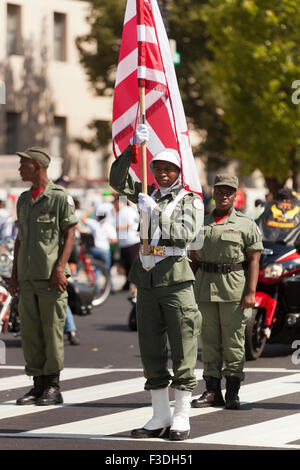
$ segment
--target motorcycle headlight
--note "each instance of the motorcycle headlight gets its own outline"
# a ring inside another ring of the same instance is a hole
[[[6,254],[2,253],[1,255],[0,253],[0,275],[4,277],[9,277],[11,276],[12,268],[12,259]]]
[[[264,271],[264,277],[267,278],[273,278],[275,279],[281,277],[281,276],[283,273],[284,269],[282,264],[278,263],[274,263],[267,266]]]

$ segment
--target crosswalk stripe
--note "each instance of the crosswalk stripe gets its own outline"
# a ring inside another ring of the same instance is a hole
[[[77,378],[93,376],[94,375],[108,373],[113,371],[110,369],[102,369],[72,368],[66,368],[61,373],[61,379],[64,380],[77,379]],[[32,378],[25,375],[18,375],[16,376],[8,377],[0,379],[0,391],[17,388],[26,387],[32,387]]]
[[[64,438],[69,437],[97,439],[102,439],[137,427],[141,427],[152,415],[151,405],[133,410],[121,412],[60,425],[43,428],[20,433],[2,433],[0,436],[6,435],[13,436],[26,437],[35,436]],[[97,386],[82,388],[64,392],[65,405],[62,406],[119,396],[126,394],[135,393],[142,390],[144,378],[138,378],[109,383]],[[294,373],[294,374],[245,385],[241,388],[240,395],[242,402],[248,403],[265,400],[283,395],[299,392],[300,373]],[[196,409],[192,408],[190,412],[191,417],[199,416],[203,414],[213,413],[219,411],[219,408],[208,408]],[[0,412],[2,418],[2,406],[5,413],[5,404],[9,409],[6,417],[16,416],[16,412],[20,407],[12,406],[8,402],[1,405]],[[32,413],[40,411],[45,411],[44,407],[28,406],[28,413]],[[300,439],[300,430],[296,434],[296,429],[293,427],[293,440]],[[27,414],[27,410],[20,406],[21,409],[18,415]],[[197,443],[199,438],[184,441],[186,442]],[[55,406],[53,407],[46,407],[47,410],[59,407]],[[115,440],[122,437],[114,436]],[[285,443],[290,442],[284,438]],[[275,428],[273,432],[279,432]],[[249,426],[245,426],[245,431]],[[235,442],[233,439],[232,446]]]
[[[143,391],[145,380],[143,376],[139,378],[129,379],[119,381],[111,382],[105,384],[89,386],[63,392],[64,404],[60,406],[68,406],[88,402],[102,400],[119,396],[136,393]],[[18,406],[15,405],[15,401],[10,401],[6,402],[0,402],[0,419],[14,417],[32,413],[36,413],[57,408],[57,405],[42,407],[37,407],[34,405]],[[119,371],[117,369],[84,369],[76,374],[76,369],[66,370],[63,379],[77,378],[83,376]],[[8,380],[6,389],[13,388],[11,384],[15,381],[16,387],[20,387],[21,380],[20,376],[16,376],[1,380]],[[196,378],[200,378],[203,369],[197,369]],[[123,372],[125,369],[118,369]]]
[[[144,379],[142,376],[141,378],[128,379],[104,384],[85,387],[75,389],[63,392],[64,404],[60,405],[47,406],[47,407],[31,405],[21,406],[16,406],[14,401],[4,402],[0,403],[0,419],[24,415],[25,414],[36,413],[58,408],[58,406],[67,406],[100,400],[139,392],[143,391]]]
[[[260,423],[237,428],[200,437],[190,440],[191,443],[234,445],[239,446],[266,447],[294,447],[300,449],[300,445],[287,444],[300,439],[300,431],[299,427],[300,419],[300,412],[292,415],[279,418]]]
[[[98,368],[100,369],[92,368],[66,368],[61,372],[60,377],[62,381],[67,380],[75,379],[92,376],[116,372],[141,372],[142,374],[142,369],[120,369]],[[25,375],[19,375],[15,376],[7,377],[0,379],[0,391],[7,390],[24,387],[30,387],[33,385],[32,378]]]

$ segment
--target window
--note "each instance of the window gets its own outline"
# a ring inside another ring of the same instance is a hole
[[[19,133],[20,125],[20,115],[19,113],[11,112],[7,112],[6,115],[6,153],[9,154],[13,154],[19,151],[18,144]]]
[[[7,4],[7,55],[17,54],[21,54],[21,6],[12,4]]]
[[[54,123],[52,131],[51,144],[51,154],[53,157],[60,158],[64,158],[66,147],[66,118],[64,117],[56,117],[58,116],[54,117]]]
[[[54,13],[54,60],[61,61],[66,61],[66,15],[59,13]]]

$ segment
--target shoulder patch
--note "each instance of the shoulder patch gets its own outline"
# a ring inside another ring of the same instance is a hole
[[[74,206],[74,204],[75,206],[74,201],[71,195],[68,195],[67,200],[68,204],[72,206]]]
[[[199,210],[203,208],[203,203],[201,199],[196,197],[196,198],[193,199],[192,204],[195,209]]]

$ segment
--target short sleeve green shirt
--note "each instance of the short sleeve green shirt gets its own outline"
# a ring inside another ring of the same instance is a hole
[[[17,267],[19,280],[45,280],[50,278],[54,267],[62,251],[64,239],[63,233],[66,227],[77,223],[77,219],[75,215],[75,208],[73,200],[68,194],[64,188],[50,181],[44,190],[34,201],[31,190],[26,191],[21,194],[18,200],[17,207],[17,218],[16,225],[18,229],[18,238],[20,242]],[[67,265],[65,272],[68,276],[70,272]]]
[[[263,249],[261,234],[255,222],[244,214],[233,209],[229,217],[216,224],[213,212],[205,216],[204,221],[204,243],[202,249],[196,251],[196,257],[198,261],[220,264],[234,264],[246,261],[248,251],[258,251]],[[240,270],[224,274],[205,272],[198,268],[196,273],[195,292],[195,297],[198,302],[209,301],[240,301],[244,294],[246,286],[247,274],[246,270]]]

